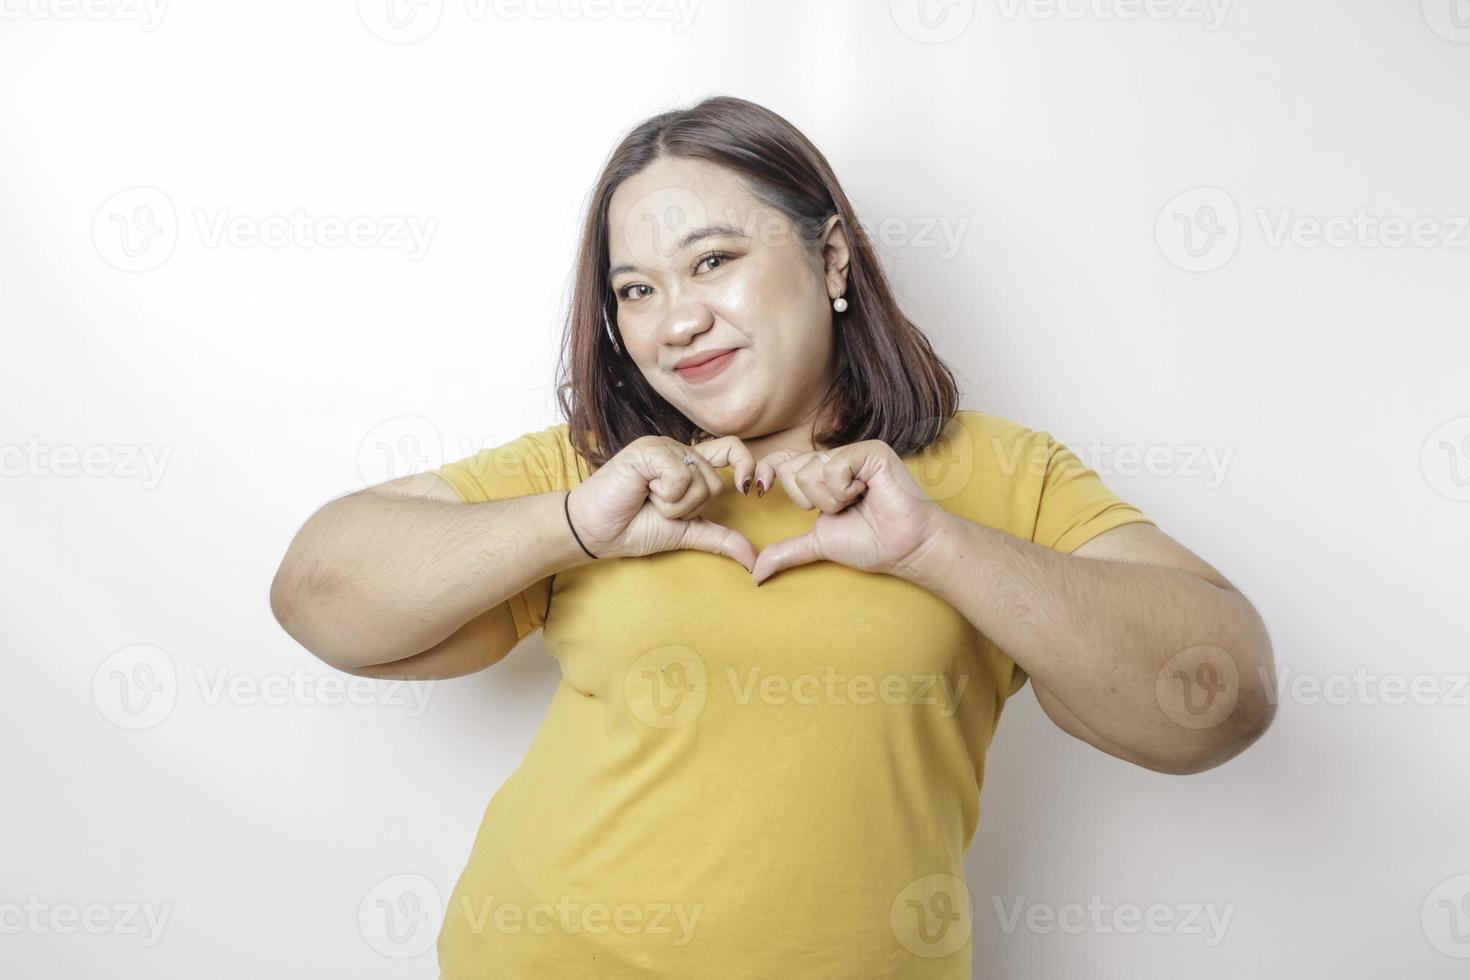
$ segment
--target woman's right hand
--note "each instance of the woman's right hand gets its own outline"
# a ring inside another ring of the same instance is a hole
[[[650,435],[635,439],[571,492],[566,506],[574,529],[587,548],[598,558],[635,557],[679,549],[700,550],[733,558],[750,572],[757,557],[752,543],[740,533],[698,516],[725,489],[715,467],[733,466],[736,487],[755,472],[755,459],[736,436],[726,436],[689,446],[668,437]],[[686,454],[694,458],[692,465],[684,462]]]

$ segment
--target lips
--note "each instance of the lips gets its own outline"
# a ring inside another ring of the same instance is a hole
[[[714,349],[698,355],[692,355],[689,359],[681,360],[676,366],[676,370],[682,370],[690,367],[694,367],[730,352],[733,349]]]
[[[678,374],[683,378],[690,381],[700,381],[705,380],[719,373],[733,360],[739,349],[728,349],[720,352],[711,352],[710,356],[704,357],[698,362],[680,366],[676,369]]]

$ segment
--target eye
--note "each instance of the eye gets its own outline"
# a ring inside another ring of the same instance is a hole
[[[702,266],[712,263],[710,269],[717,268],[735,256],[721,251],[712,251],[700,257],[694,264],[694,271],[698,272]],[[629,294],[635,289],[652,290],[648,285],[640,283],[633,283],[616,290],[616,295],[619,300],[626,301],[645,298],[648,294],[644,293],[634,296]]]
[[[719,265],[732,258],[728,253],[714,251],[700,257],[696,262],[694,267],[696,271],[705,263],[718,260]],[[719,267],[716,264],[715,268]]]

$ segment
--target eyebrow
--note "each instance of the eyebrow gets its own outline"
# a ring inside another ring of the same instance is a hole
[[[743,231],[731,225],[723,224],[715,224],[692,230],[686,234],[675,243],[675,251],[682,251],[698,241],[710,238],[745,238]],[[606,275],[609,280],[623,272],[637,271],[637,266],[625,263],[611,268]]]

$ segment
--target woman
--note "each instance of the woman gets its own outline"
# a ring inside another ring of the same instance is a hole
[[[970,977],[972,911],[962,860],[976,828],[985,754],[1005,701],[1031,676],[1042,707],[1065,730],[1115,756],[1165,772],[1197,772],[1237,754],[1269,724],[1269,641],[1251,605],[1215,570],[1163,534],[1049,435],[979,411],[958,410],[954,377],[899,309],[850,203],[820,152],[783,118],[751,102],[724,96],[651,118],[629,132],[608,161],[589,204],[567,331],[560,399],[567,421],[426,473],[332,502],[303,527],[276,578],[272,603],[285,628],[326,662],[364,676],[449,677],[488,667],[538,627],[564,678],[524,761],[492,798],[438,935],[441,977]]]

